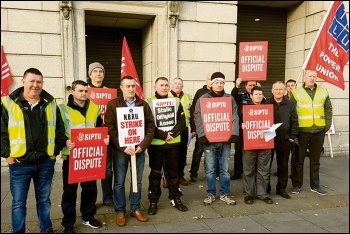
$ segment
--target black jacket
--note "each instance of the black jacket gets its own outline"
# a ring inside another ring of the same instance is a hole
[[[193,99],[192,104],[190,108],[190,122],[191,132],[196,132],[196,128],[194,120],[194,114],[196,103],[200,97],[204,94],[209,92],[210,91],[207,87],[207,85],[204,85],[202,88],[197,90]]]
[[[295,104],[284,96],[282,102],[278,104],[274,99],[273,96],[267,100],[265,104],[273,104],[274,108],[274,123],[283,123],[280,127],[276,129],[276,135],[275,140],[288,140],[289,138],[294,139],[298,137],[298,118]]]
[[[40,95],[41,99],[38,105],[40,105],[40,115],[39,126],[30,126],[30,117],[27,111],[27,102],[22,95],[24,88],[20,87],[11,93],[9,96],[16,104],[20,106],[23,112],[24,118],[26,141],[26,153],[22,157],[16,158],[23,163],[35,165],[40,163],[52,155],[47,155],[47,147],[48,143],[47,138],[47,121],[45,111],[46,106],[51,102],[55,101],[53,96],[48,93],[43,89]],[[10,154],[10,146],[8,128],[8,111],[1,104],[1,157],[7,158]],[[64,125],[59,108],[57,106],[56,111],[56,117],[55,144],[54,155],[58,156],[65,145],[66,139]],[[33,140],[33,135],[38,137]]]
[[[176,118],[177,122],[173,129],[169,131],[164,131],[155,126],[154,138],[165,140],[168,134],[168,132],[172,132],[172,137],[174,138],[181,134],[186,128],[186,123],[185,116],[183,111],[183,107],[181,103],[179,103],[178,109],[176,114]],[[152,145],[149,147],[163,148],[161,149],[168,148],[172,148],[177,147],[181,144],[179,143],[169,144],[167,143],[163,145]],[[168,95],[164,97],[161,96],[157,93],[154,94],[157,99],[161,99],[168,98]]]

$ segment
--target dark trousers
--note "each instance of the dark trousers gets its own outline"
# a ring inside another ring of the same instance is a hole
[[[107,158],[106,163],[107,161],[106,170],[106,178],[101,180],[101,184],[103,199],[103,203],[106,204],[112,202],[113,202],[113,151],[114,151],[110,144],[108,147],[107,154]]]
[[[79,183],[72,184],[68,184],[69,160],[68,161],[69,155],[66,160],[63,161],[62,167],[63,173],[62,171],[63,179],[63,192],[61,204],[61,208],[63,213],[62,225],[65,229],[65,227],[73,226],[76,221],[76,205],[78,185]],[[97,188],[96,179],[95,181],[81,182],[80,185],[82,189],[81,194],[80,211],[82,215],[82,221],[88,221],[93,220],[96,213]]]
[[[179,156],[179,162],[178,166],[179,168],[179,178],[184,177],[185,174],[184,171],[186,165],[187,153],[187,145],[189,137],[188,128],[186,128],[186,131],[182,132],[181,135],[180,151]]]
[[[179,146],[175,146],[174,148],[165,148],[167,149],[151,146],[148,149],[149,160],[149,164],[151,171],[149,177],[148,198],[151,203],[156,203],[158,202],[162,192],[161,191],[160,182],[161,184],[161,171],[163,164],[164,159],[166,162],[168,174],[168,186],[169,194],[168,198],[171,200],[176,197],[180,197],[183,195],[179,188],[178,158],[179,152]]]
[[[243,151],[243,131],[241,128],[239,131],[239,139],[235,144],[234,164],[234,175],[238,176],[242,174],[243,172],[243,163],[242,159]]]
[[[190,173],[190,177],[197,178],[198,176],[198,172],[201,160],[201,158],[203,154],[204,150],[203,151],[203,146],[199,144],[198,137],[196,136],[195,146],[193,152],[191,166]]]
[[[187,144],[189,136],[188,129],[187,127],[187,130],[181,133],[181,139],[179,152],[178,161],[179,159],[178,163],[179,177],[180,178],[184,177],[185,173],[184,174],[184,169],[186,165],[187,155],[187,148],[188,150]],[[168,180],[168,173],[166,164],[166,160],[164,160],[163,169],[164,175]]]
[[[292,183],[293,187],[297,187],[301,188],[303,184],[303,172],[305,156],[307,149],[309,149],[310,173],[309,171],[310,177],[310,187],[316,189],[320,187],[319,173],[321,152],[323,147],[325,134],[323,131],[316,133],[311,133],[299,132],[298,139],[299,144],[296,148],[296,155],[292,169]]]
[[[285,191],[286,188],[288,183],[288,177],[289,157],[292,143],[288,140],[282,139],[275,139],[275,149],[277,164],[277,171],[278,181],[276,187],[276,192],[279,191]]]

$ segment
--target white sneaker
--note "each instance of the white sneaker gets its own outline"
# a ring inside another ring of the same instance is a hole
[[[235,205],[236,204],[235,200],[231,199],[226,195],[220,195],[220,200],[225,202],[226,204],[231,205]]]
[[[215,196],[211,194],[208,194],[206,199],[204,201],[204,205],[211,205],[215,200]]]

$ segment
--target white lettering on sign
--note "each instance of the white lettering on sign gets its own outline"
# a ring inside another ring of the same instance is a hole
[[[112,95],[109,93],[96,93],[96,99],[112,99]]]
[[[219,108],[226,107],[226,102],[212,102],[212,106],[210,107],[215,108]]]
[[[104,156],[102,149],[102,146],[98,146],[94,147],[89,147],[73,148],[73,158],[76,159],[90,157],[97,157]]]
[[[248,130],[253,129],[253,130],[257,129],[261,130],[260,129],[264,130],[265,129],[269,129],[271,125],[270,124],[270,120],[259,120],[255,121],[246,121],[245,124],[245,128]]]
[[[99,133],[95,133],[91,134],[85,134],[84,136],[84,140],[97,140],[102,138],[102,135]]]
[[[229,129],[229,123],[227,122],[223,123],[208,123],[206,124],[206,128],[207,132],[217,132],[228,131]]]
[[[101,168],[102,166],[102,158],[91,158],[93,159],[89,159],[75,160],[74,163],[74,170],[83,170],[88,169]]]
[[[267,130],[254,130],[250,131],[247,131],[248,135],[248,139],[257,139],[262,138],[260,139],[264,138],[264,132]]]
[[[230,121],[230,118],[228,113],[207,113],[209,114],[204,114],[204,122],[217,122]]]

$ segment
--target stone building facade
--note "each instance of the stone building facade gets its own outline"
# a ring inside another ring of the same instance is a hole
[[[193,95],[203,85],[206,73],[220,71],[226,75],[225,91],[229,92],[234,86],[233,82],[236,78],[236,58],[239,48],[236,42],[238,24],[237,19],[240,5],[244,2],[236,1],[121,1],[1,1],[1,41],[15,82],[10,86],[10,91],[20,86],[23,73],[28,67],[35,67],[42,71],[45,79],[44,88],[55,96],[62,103],[67,95],[66,86],[76,79],[86,79],[87,75],[86,36],[85,31],[86,25],[109,27],[136,28],[142,30],[142,67],[142,79],[143,89],[146,97],[154,93],[154,82],[157,77],[164,76],[171,78],[180,77],[184,79],[184,91]],[[282,7],[286,12],[285,64],[283,81],[293,78],[302,81],[301,68],[331,1],[296,1],[286,5],[279,6],[280,2],[265,1],[259,4],[264,7]],[[337,87],[318,80],[319,84],[328,89],[333,104],[334,122],[336,134],[332,136],[332,148],[335,156],[349,152],[349,67],[347,63],[344,70],[345,82],[345,92]],[[325,139],[325,149],[328,154],[330,149],[327,139]],[[349,3],[345,2],[347,16],[349,11]],[[245,2],[254,4],[258,2]]]

